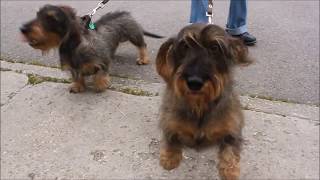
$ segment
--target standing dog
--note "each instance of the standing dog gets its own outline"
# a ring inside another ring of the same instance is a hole
[[[137,47],[139,51],[139,58],[136,63],[140,65],[149,63],[146,46],[143,35],[147,35],[156,38],[162,38],[160,36],[144,31],[140,25],[132,18],[128,12],[119,12],[109,13],[101,17],[96,23],[96,30],[87,30],[87,21],[76,16],[75,12],[72,8],[65,6],[60,6],[46,5],[37,12],[37,18],[23,25],[20,29],[26,40],[31,47],[42,50],[44,52],[57,47],[59,48],[60,61],[62,68],[70,70],[73,78],[73,83],[69,92],[76,93],[81,92],[85,90],[85,83],[84,76],[90,75],[94,75],[94,86],[97,92],[103,91],[108,87],[109,81],[109,66],[110,62],[114,57],[115,52],[120,42],[129,41]]]
[[[244,123],[244,119],[238,98],[233,89],[232,69],[237,65],[247,65],[252,62],[248,57],[248,51],[246,46],[239,40],[231,37],[221,28],[215,25],[194,24],[185,27],[179,32],[177,36],[169,39],[161,45],[156,61],[157,71],[166,83],[166,89],[161,108],[160,119],[160,126],[163,132],[163,136],[160,151],[160,163],[162,167],[168,170],[177,168],[182,158],[182,148],[185,146],[192,147],[197,149],[207,147],[215,144],[219,145],[219,159],[218,168],[221,179],[238,179],[240,172],[240,153],[242,141],[242,137],[241,133]]]

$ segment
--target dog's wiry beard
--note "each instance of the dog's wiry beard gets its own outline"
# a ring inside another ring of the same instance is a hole
[[[208,101],[205,97],[205,95],[199,95],[196,97],[193,95],[187,95],[186,100],[188,103],[191,109],[192,113],[196,115],[198,118],[202,117],[205,112],[209,109]]]
[[[184,80],[181,79],[176,77],[173,84],[174,92],[178,99],[182,100],[191,112],[199,118],[202,117],[204,113],[206,113],[209,109],[209,104],[212,98],[210,93],[213,91],[211,86],[207,83],[206,83],[201,91],[195,94],[190,92]]]
[[[212,108],[215,106],[212,106],[216,100],[220,97],[224,90],[224,86],[228,78],[225,76],[221,74],[217,75],[217,73],[214,77],[215,79],[214,81],[210,80],[207,81],[203,86],[200,91],[194,93],[189,90],[186,83],[181,77],[175,76],[173,79],[173,88],[175,95],[192,113],[192,114],[196,115],[196,117],[200,118]]]

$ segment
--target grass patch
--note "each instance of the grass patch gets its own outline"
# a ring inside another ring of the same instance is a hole
[[[39,76],[32,74],[27,74],[28,78],[28,84],[34,85],[44,82],[44,80]]]
[[[34,60],[19,61],[15,60],[5,57],[1,56],[0,59],[0,60],[12,63],[17,63],[29,65],[34,65],[38,66],[47,67],[59,69],[62,69],[59,66],[47,65],[41,63],[41,62]]]
[[[112,87],[109,89],[113,90],[128,94],[129,94],[137,96],[156,96],[153,93],[146,91],[143,90],[138,88],[128,87],[122,87],[118,88]]]
[[[118,78],[128,79],[135,80],[142,80],[140,79],[126,75],[115,74],[111,73],[110,76]]]
[[[274,98],[270,96],[255,95],[250,95],[248,96],[252,98],[256,98],[272,101],[276,101],[288,103],[295,103],[297,102],[290,101],[287,99],[280,99]]]
[[[71,83],[71,81],[67,79],[62,79],[50,77],[43,77],[38,75],[32,74],[27,74],[28,78],[28,84],[34,85],[44,82],[49,82],[64,83]]]
[[[27,62],[24,64],[31,65],[40,66],[44,67],[48,67],[52,68],[61,69],[59,66],[47,65],[43,64],[40,62],[33,60],[29,62]]]
[[[72,82],[70,79],[64,79],[49,77],[40,76],[36,74],[27,74],[28,80],[28,84],[33,85],[39,84],[43,82],[47,82],[64,83],[68,83],[68,84]],[[153,96],[157,96],[160,94],[158,93],[155,94],[141,89],[133,87],[109,87],[110,90],[112,90],[120,92],[137,96],[146,96],[150,97]]]

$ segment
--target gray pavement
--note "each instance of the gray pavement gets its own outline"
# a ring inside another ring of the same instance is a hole
[[[249,48],[257,62],[250,67],[242,69],[237,72],[237,87],[242,94],[261,96],[276,99],[282,99],[300,103],[319,104],[319,1],[254,1],[250,0],[248,18],[249,26],[249,31],[258,38],[258,45]],[[1,57],[24,62],[39,62],[46,65],[54,66],[58,64],[57,54],[52,53],[48,56],[41,56],[40,52],[35,51],[19,41],[18,27],[24,22],[34,17],[39,7],[49,2],[32,0],[34,1],[1,1]],[[152,32],[167,36],[174,34],[188,22],[190,7],[190,1],[140,1],[111,1],[106,8],[100,11],[95,18],[99,18],[103,13],[115,10],[128,10],[142,24],[144,28]],[[132,77],[155,83],[161,82],[154,70],[154,65],[139,67],[135,66],[136,53],[134,47],[128,44],[124,44],[119,49],[116,60],[112,66],[112,73],[121,76]],[[215,1],[214,8],[215,15],[214,19],[216,24],[224,26],[228,11],[228,1]],[[49,1],[53,4],[67,4],[73,6],[81,14],[87,13],[96,5],[97,1]],[[160,45],[165,40],[158,40],[146,38],[150,54],[153,60]]]
[[[28,81],[28,79],[26,75],[18,74],[10,71],[0,74],[4,76],[4,77],[0,77],[2,78],[6,77],[5,78],[5,81],[1,81],[1,84],[3,88],[1,90],[1,106],[9,102],[9,100],[19,92],[20,90],[21,89],[25,87]]]
[[[116,89],[97,94],[91,91],[80,94],[69,94],[68,89],[69,84],[53,82],[44,82],[34,85],[28,84],[27,74],[32,74],[53,79],[68,79],[68,75],[56,69],[1,61],[1,101],[1,121],[1,179],[24,179],[28,178],[41,179],[167,179],[217,179],[216,162],[217,149],[209,149],[200,153],[190,149],[185,150],[183,160],[179,168],[171,171],[164,171],[159,164],[159,142],[160,132],[158,128],[158,110],[162,94],[133,95],[129,92],[123,93]],[[309,105],[288,103],[241,96],[241,101],[245,110],[246,124],[244,131],[245,142],[241,162],[241,179],[319,179],[319,107]],[[160,92],[163,86],[159,83],[153,83],[154,89],[144,85],[145,81],[113,77],[115,83],[119,82],[128,87],[142,88],[146,91]]]

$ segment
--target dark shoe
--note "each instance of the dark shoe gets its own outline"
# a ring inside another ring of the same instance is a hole
[[[239,35],[233,35],[231,36],[239,38],[243,40],[244,44],[250,46],[255,44],[256,42],[256,38],[252,35],[247,32],[244,33]]]

